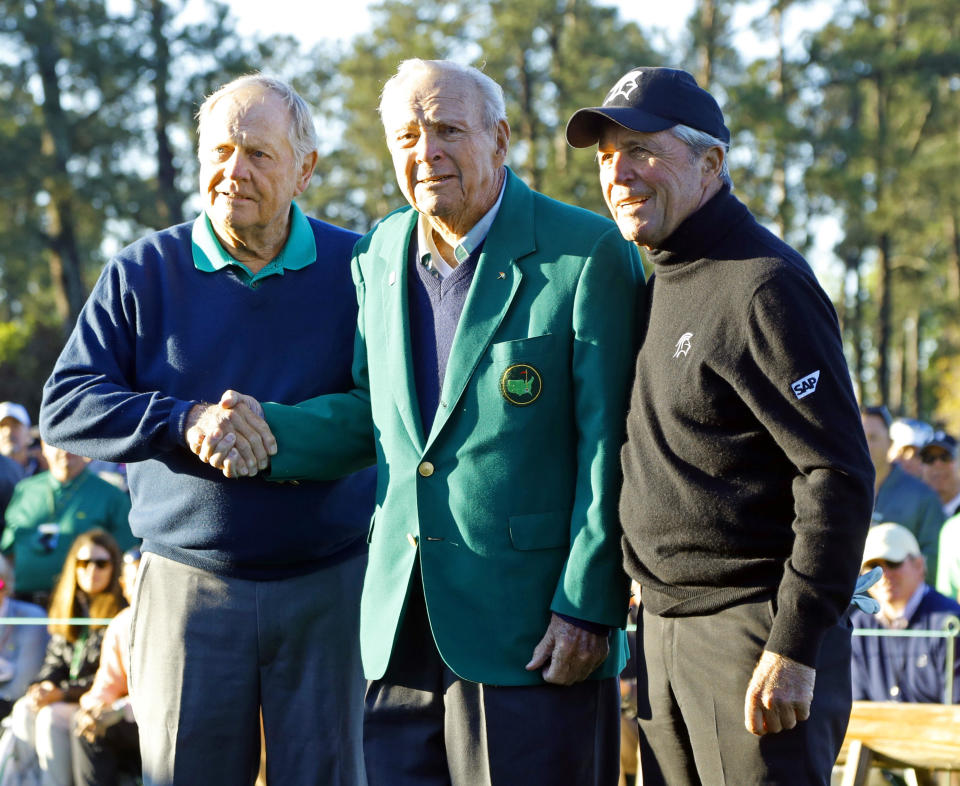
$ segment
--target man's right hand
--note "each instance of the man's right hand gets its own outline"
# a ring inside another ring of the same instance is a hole
[[[199,404],[194,406],[188,415],[185,437],[187,445],[201,460],[220,470],[229,478],[252,476],[269,467],[269,458],[277,452],[276,441],[267,423],[263,418],[263,411],[258,401],[252,397],[228,389],[217,404]]]

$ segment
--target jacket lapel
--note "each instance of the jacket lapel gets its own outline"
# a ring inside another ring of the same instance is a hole
[[[385,269],[380,281],[386,339],[386,368],[399,415],[413,443],[422,451],[424,446],[424,435],[419,406],[416,396],[408,296],[408,283],[409,267],[407,263],[410,243],[415,242],[413,236],[418,215],[415,210],[410,210],[391,244],[385,244],[380,255]]]
[[[499,210],[485,242],[452,344],[440,399],[447,404],[438,408],[426,446],[427,449],[444,426],[470,379],[483,354],[487,350],[517,291],[522,277],[517,260],[535,250],[533,219],[533,192],[507,168],[507,185]]]

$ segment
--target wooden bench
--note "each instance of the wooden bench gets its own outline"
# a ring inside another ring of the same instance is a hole
[[[871,766],[914,769],[917,784],[935,783],[932,770],[960,770],[960,705],[855,701],[853,705],[850,720],[838,763],[844,763],[842,786],[861,786],[865,783]]]

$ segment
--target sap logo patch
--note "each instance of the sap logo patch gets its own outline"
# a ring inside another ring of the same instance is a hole
[[[820,370],[816,370],[810,374],[792,383],[791,388],[795,394],[797,399],[801,399],[815,392],[818,382],[820,374]]]

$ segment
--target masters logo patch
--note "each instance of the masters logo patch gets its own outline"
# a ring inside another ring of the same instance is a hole
[[[500,379],[500,387],[503,397],[510,403],[516,406],[526,406],[536,401],[542,391],[542,378],[536,368],[528,364],[521,363],[512,365],[505,370]]]

